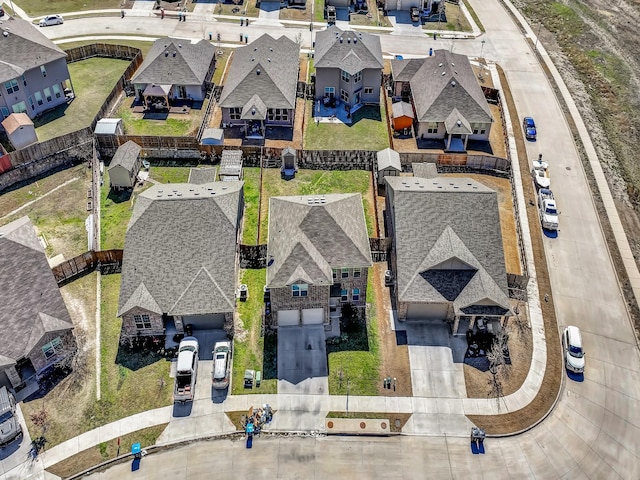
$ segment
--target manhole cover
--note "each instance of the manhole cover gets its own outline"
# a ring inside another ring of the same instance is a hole
[[[331,428],[329,429],[333,428],[334,425],[332,421],[329,421],[327,424],[328,428]]]
[[[364,422],[360,422],[360,428],[362,429],[366,428],[366,423]]]
[[[383,430],[387,428],[387,426],[386,422],[381,422],[381,427]]]
[[[566,170],[570,171],[571,169],[571,167],[569,166],[564,167],[566,168]]]

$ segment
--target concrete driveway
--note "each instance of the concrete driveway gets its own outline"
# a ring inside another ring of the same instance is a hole
[[[278,351],[277,355],[278,371],[278,393],[317,394],[328,394],[328,368],[324,329],[324,325],[299,326],[279,327],[278,332]]]
[[[32,472],[37,471],[41,468],[39,460],[31,461],[27,458],[31,445],[31,438],[29,435],[23,415],[18,404],[17,413],[18,417],[23,430],[23,435],[3,448],[0,448],[0,478],[13,478],[10,476],[4,477],[10,471],[14,478],[27,478]]]

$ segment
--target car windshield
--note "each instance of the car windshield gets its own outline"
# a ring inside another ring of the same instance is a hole
[[[583,357],[583,352],[581,348],[576,346],[570,345],[569,347],[569,351],[570,355],[574,357],[579,358]]]
[[[525,120],[527,127],[529,127],[533,128],[535,125],[535,124],[532,118],[525,119]]]
[[[8,411],[1,415],[0,416],[0,423],[3,423],[10,419],[12,416],[12,412],[10,411]]]
[[[557,213],[555,208],[551,207],[547,207],[546,209],[546,213],[552,215],[556,215]]]

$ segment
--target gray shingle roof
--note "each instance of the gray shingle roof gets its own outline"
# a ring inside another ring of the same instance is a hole
[[[316,44],[314,56],[316,68],[338,68],[347,72],[352,75],[367,68],[380,69],[384,66],[381,47],[380,38],[376,35],[351,31],[343,31],[334,25],[316,33]]]
[[[156,40],[139,68],[131,79],[132,83],[143,84],[176,85],[201,85],[207,80],[206,76],[216,51],[216,47],[203,39],[193,45],[189,40],[166,37]]]
[[[418,163],[414,162],[412,165],[412,170],[415,177],[428,178],[433,178],[438,177],[437,166],[435,163],[422,162]]]
[[[449,52],[445,50],[436,50],[433,56],[423,59],[423,65],[413,76],[410,81],[411,89],[417,117],[420,122],[444,122],[455,108],[462,113],[468,122],[475,123],[492,122],[492,115],[483,93],[477,81],[471,66],[466,56]]]
[[[108,170],[112,170],[115,166],[121,166],[130,172],[133,170],[142,148],[136,143],[130,140],[129,140],[118,148],[110,163]]]
[[[0,30],[4,31],[0,36],[0,82],[4,82],[21,76],[28,70],[61,58],[66,58],[66,53],[40,32],[37,27],[19,18],[5,16],[0,22]]]
[[[394,119],[399,117],[406,116],[413,119],[414,115],[413,108],[411,104],[406,102],[397,102],[392,104],[392,116]]]
[[[393,219],[397,261],[397,283],[399,300],[405,302],[452,302],[456,313],[462,313],[462,309],[477,303],[490,303],[498,306],[506,312],[509,308],[505,265],[496,192],[468,178],[426,178],[386,177],[393,200]]]
[[[385,149],[380,151],[376,153],[378,171],[382,170],[386,168],[392,168],[398,171],[402,171],[401,163],[400,158],[400,154],[396,151],[390,148]]]
[[[300,281],[317,285],[331,285],[333,281],[332,268],[367,267],[372,266],[370,249],[361,194],[330,194],[326,195],[279,197],[270,197],[269,226],[267,285],[271,287],[281,287]]]
[[[216,182],[217,167],[200,167],[198,168],[191,168],[189,172],[188,183],[201,185],[202,184]]]
[[[457,108],[454,108],[449,115],[445,120],[445,126],[447,133],[454,134],[472,134],[472,129],[468,120],[459,112]]]
[[[170,315],[188,315],[230,312],[234,311],[235,299],[235,259],[238,218],[242,202],[242,182],[225,183],[217,182],[202,185],[184,184],[155,185],[139,195],[126,232],[118,313],[119,317],[134,307],[139,306],[156,313],[166,313]]]
[[[391,68],[393,80],[399,82],[409,82],[424,63],[424,58],[417,58],[415,59],[405,59],[399,60],[395,59],[391,60]]]
[[[299,45],[285,36],[275,39],[268,34],[264,34],[248,46],[237,48],[233,55],[231,64],[220,100],[221,108],[241,108],[256,101],[251,101],[252,97],[257,96],[266,108],[276,108],[295,109],[299,64]]]
[[[0,228],[0,285],[2,285],[2,301],[0,301],[0,327],[2,334],[0,341],[0,366],[14,364],[16,360],[27,356],[46,333],[67,331],[73,328],[71,319],[47,260],[44,250],[28,217],[25,216]]]

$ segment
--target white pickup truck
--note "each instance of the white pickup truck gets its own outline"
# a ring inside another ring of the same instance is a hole
[[[538,207],[540,220],[543,228],[547,230],[558,230],[559,225],[558,220],[558,215],[555,198],[551,190],[545,188],[541,188],[538,193]]]
[[[198,364],[198,340],[194,337],[185,337],[179,344],[175,385],[174,392],[174,402],[184,402],[193,401],[194,398]]]

